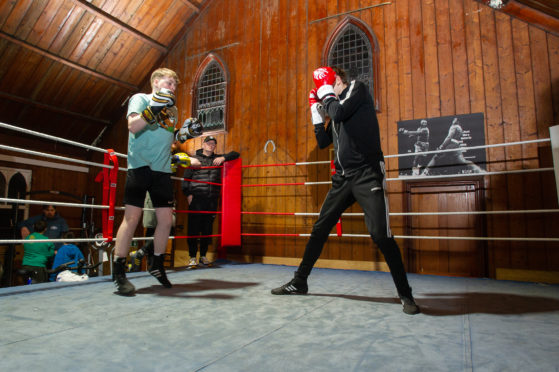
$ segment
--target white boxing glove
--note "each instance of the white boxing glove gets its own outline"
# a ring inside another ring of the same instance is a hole
[[[311,116],[313,125],[323,124],[325,120],[324,116],[324,110],[322,105],[317,95],[317,88],[310,90],[309,97],[309,105],[311,112]]]
[[[315,103],[310,107],[312,120],[313,125],[319,125],[324,123],[325,121],[325,113],[322,104],[318,103]]]
[[[203,127],[200,121],[196,118],[187,118],[184,122],[181,128],[176,133],[174,138],[182,143],[191,138],[199,137],[203,132]]]

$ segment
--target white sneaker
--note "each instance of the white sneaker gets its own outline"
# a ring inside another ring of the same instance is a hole
[[[199,264],[206,266],[210,264],[210,262],[205,256],[201,256],[199,259]]]
[[[194,258],[191,258],[188,264],[188,266],[197,266],[196,260],[195,256]]]

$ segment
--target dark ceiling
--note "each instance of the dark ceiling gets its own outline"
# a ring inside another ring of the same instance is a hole
[[[124,109],[123,104],[130,95],[146,87],[152,70],[160,65],[171,50],[184,35],[200,13],[207,7],[210,0],[91,0],[1,0],[0,5],[0,113],[0,122],[89,144],[93,143],[103,130],[123,117]],[[1,128],[0,133],[8,133]]]

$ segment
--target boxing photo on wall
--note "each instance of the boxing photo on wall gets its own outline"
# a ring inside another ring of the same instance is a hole
[[[438,175],[450,175],[480,173],[486,172],[486,153],[484,148],[480,149],[466,150],[465,148],[485,145],[484,113],[469,114],[401,121],[398,122],[398,154],[410,154],[399,158],[399,177]],[[432,154],[422,154],[427,151],[446,150],[456,149],[455,150]]]

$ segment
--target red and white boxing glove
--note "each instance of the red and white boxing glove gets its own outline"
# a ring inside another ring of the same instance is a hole
[[[315,85],[317,89],[317,95],[319,99],[325,104],[332,99],[337,99],[333,88],[336,78],[336,74],[332,68],[328,67],[321,67],[313,71],[313,78]]]
[[[312,121],[313,125],[318,125],[324,123],[324,111],[321,103],[318,98],[317,93],[317,89],[315,88],[310,91],[309,96],[309,104],[311,112]]]

